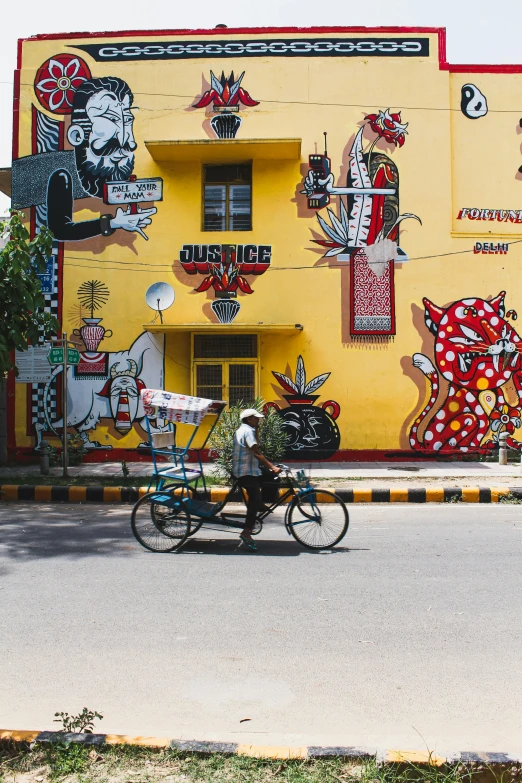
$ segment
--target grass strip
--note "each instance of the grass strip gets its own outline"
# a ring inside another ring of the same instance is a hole
[[[520,778],[520,766],[507,765],[496,771],[484,764],[457,764],[449,766],[421,765],[406,763],[376,763],[375,759],[349,760],[337,757],[315,759],[278,761],[225,754],[204,755],[167,748],[156,749],[125,745],[93,747],[74,743],[32,744],[6,742],[0,745],[0,783],[16,783],[22,781],[35,781],[39,783],[54,783],[65,780],[69,783],[188,783],[195,781],[214,783],[330,783],[335,780],[343,783],[469,783],[477,773],[481,783],[486,779],[494,783],[509,783]]]

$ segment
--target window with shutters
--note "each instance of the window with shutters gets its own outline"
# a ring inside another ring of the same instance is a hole
[[[203,231],[252,231],[251,199],[252,185],[252,169],[251,164],[229,164],[225,165],[205,165],[203,173]]]
[[[259,394],[258,340],[256,335],[215,335],[195,334],[193,338],[193,394],[200,397],[226,400],[230,406],[238,404],[248,408]]]

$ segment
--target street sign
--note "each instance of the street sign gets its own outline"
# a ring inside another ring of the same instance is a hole
[[[49,345],[39,345],[37,346],[30,346],[26,351],[16,351],[15,363],[19,373],[16,379],[16,383],[42,383],[50,381],[52,377],[51,369],[48,360]]]
[[[57,348],[52,348],[49,352],[48,360],[50,364],[60,364],[64,362],[64,354],[62,346]],[[71,348],[67,348],[67,363],[73,365],[77,365],[80,360],[80,354],[78,350]]]
[[[64,362],[64,355],[63,350],[60,346],[60,348],[52,348],[49,353],[48,359],[50,364],[59,364]]]

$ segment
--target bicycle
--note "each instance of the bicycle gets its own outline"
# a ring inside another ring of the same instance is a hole
[[[180,480],[178,485],[149,492],[136,503],[132,511],[131,524],[134,535],[141,545],[154,552],[170,552],[179,551],[185,542],[202,528],[217,525],[219,529],[225,528],[242,529],[247,515],[224,511],[227,504],[237,498],[239,493],[245,501],[244,491],[235,480],[225,499],[217,504],[199,499],[188,481]],[[282,505],[288,503],[284,519],[285,530],[300,544],[307,549],[319,550],[332,548],[342,540],[349,528],[349,515],[345,504],[335,492],[314,488],[302,470],[294,474],[287,465],[281,465],[283,481],[273,480],[273,486],[278,489],[277,498],[257,515],[254,536],[261,532],[265,518]]]
[[[153,463],[153,468],[148,491],[134,506],[131,517],[131,526],[134,535],[141,545],[154,552],[171,552],[179,550],[187,539],[203,527],[214,525],[224,528],[244,529],[246,514],[224,512],[226,505],[239,495],[245,502],[245,494],[236,479],[223,502],[211,503],[197,496],[197,487],[201,480],[203,492],[207,493],[202,461],[202,455],[226,405],[225,401],[196,398],[160,390],[142,389],[141,394]],[[275,500],[257,515],[254,534],[260,534],[265,518],[281,505],[288,503],[284,519],[285,528],[303,547],[315,550],[331,548],[341,541],[349,526],[348,512],[342,499],[332,491],[315,489],[302,470],[295,475],[287,465],[281,465],[283,478],[273,479],[273,485],[278,489]],[[177,424],[191,425],[190,434],[184,446],[176,444]],[[160,419],[168,423],[161,432],[151,428],[150,419]],[[197,459],[196,465],[185,463],[192,451]],[[203,425],[202,438],[197,442],[196,436]],[[153,481],[157,486],[150,492]],[[166,465],[159,460],[170,460]]]

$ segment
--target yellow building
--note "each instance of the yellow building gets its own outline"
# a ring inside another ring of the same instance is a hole
[[[516,448],[522,378],[514,310],[521,306],[522,216],[521,132],[517,98],[522,90],[522,66],[449,66],[445,59],[445,30],[400,28],[335,28],[236,30],[221,27],[204,31],[43,35],[20,41],[14,105],[13,205],[25,211],[34,231],[48,223],[56,239],[42,283],[48,306],[81,350],[80,364],[69,370],[69,432],[78,432],[95,459],[131,458],[144,439],[139,393],[144,386],[245,403],[258,396],[282,412],[289,435],[289,456],[299,460],[368,458],[372,456],[483,452],[495,447],[503,430]],[[11,385],[11,449],[31,452],[39,438],[62,429],[59,366],[48,383]]]

